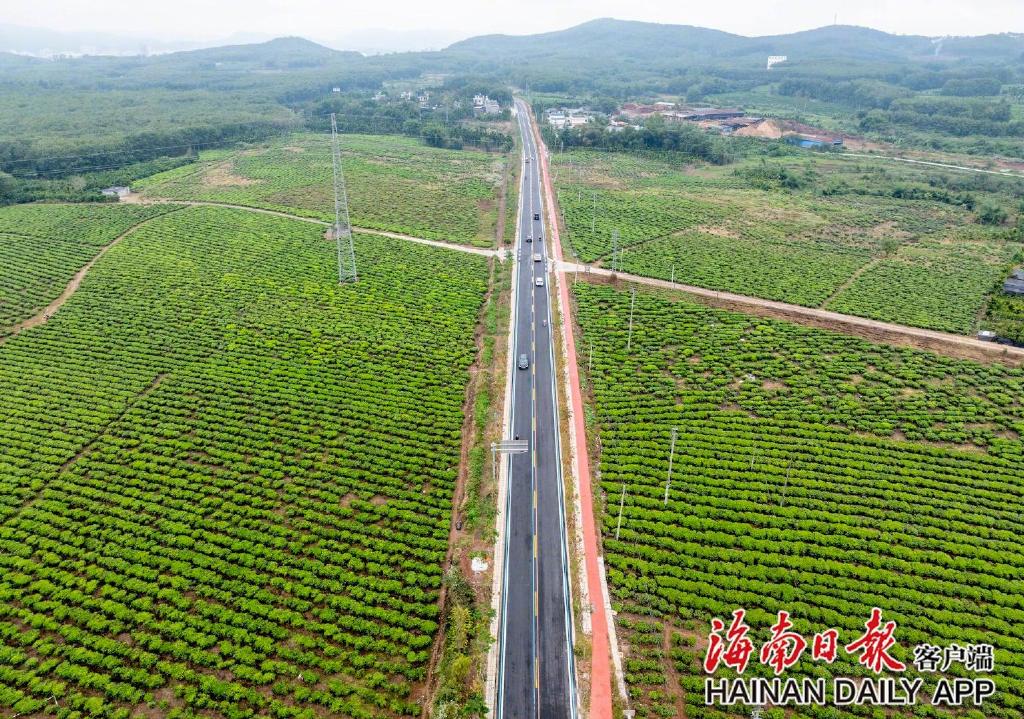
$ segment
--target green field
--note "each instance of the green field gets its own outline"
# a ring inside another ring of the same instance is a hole
[[[65,306],[46,323],[9,339],[0,349],[0,673],[0,704],[13,715],[105,716],[350,717],[420,716],[418,694],[438,626],[438,604],[461,447],[462,407],[489,270],[485,259],[374,236],[356,235],[360,283],[337,286],[334,247],[314,225],[236,210],[196,207],[170,213],[140,227],[100,259]]]
[[[1009,339],[1024,347],[1024,297],[1007,295],[998,292],[989,305],[985,319],[985,325],[1002,336]]]
[[[692,167],[652,156],[576,151],[556,155],[553,161],[568,244],[580,259],[629,272],[683,283],[944,331],[970,333],[977,329],[990,296],[1024,248],[1013,229],[980,225],[974,210],[984,205],[999,205],[1011,213],[1024,187],[1012,180],[942,175],[930,170],[808,154],[746,160],[728,167]],[[613,231],[619,232],[617,263],[613,261]]]
[[[702,668],[710,620],[744,606],[756,645],[765,640],[778,610],[787,610],[804,636],[835,626],[843,643],[858,637],[874,605],[898,623],[894,655],[907,661],[913,644],[993,643],[997,695],[985,703],[983,716],[1016,719],[1024,715],[1024,574],[1024,370],[970,363],[913,350],[880,346],[837,334],[706,308],[668,293],[637,292],[629,351],[630,293],[580,282],[575,288],[581,347],[593,346],[593,369],[587,378],[592,448],[600,441],[596,465],[605,559],[632,701],[640,716],[717,716],[704,705]],[[864,676],[864,670],[843,650],[833,666],[802,659],[794,670],[805,675]],[[672,427],[678,430],[668,502],[664,502]],[[787,711],[786,716],[835,717],[834,708]],[[771,673],[754,658],[745,675]],[[842,715],[872,716],[869,709],[843,708]]]
[[[506,157],[472,150],[449,150],[427,147],[418,140],[397,136],[343,135],[341,140],[343,165],[353,226],[392,231],[432,239],[489,247],[495,243],[499,191]],[[190,165],[153,176],[135,185],[146,197],[212,201],[271,209],[324,220],[333,220],[334,204],[329,136],[298,133],[259,148],[235,152],[215,151],[200,154],[200,165]]]
[[[0,208],[0,337],[6,335],[12,326],[36,313],[59,295],[73,275],[105,246],[130,228],[147,219],[168,211],[171,207],[148,207],[111,204],[81,204],[77,205],[23,205]]]

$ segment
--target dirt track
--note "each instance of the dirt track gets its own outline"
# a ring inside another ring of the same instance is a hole
[[[236,204],[207,201],[179,200],[151,200],[142,198],[137,195],[131,195],[121,201],[137,204],[167,204],[185,206],[204,206],[228,208],[286,218],[326,227],[330,227],[331,223],[321,220],[301,216],[281,211]],[[393,232],[353,226],[352,231],[357,233],[378,235],[446,249],[450,249],[490,257],[504,257],[503,251],[476,247],[435,240],[431,240]]]
[[[614,274],[608,269],[579,264],[580,275],[592,281],[633,283],[683,292],[696,297],[708,305],[761,316],[769,317],[857,336],[869,341],[928,350],[947,356],[984,362],[998,362],[1012,366],[1024,366],[1024,348],[1017,348],[948,333],[900,325],[819,309],[713,290],[624,273]],[[572,272],[577,271],[577,264],[562,262],[558,265],[561,271]]]
[[[140,227],[165,215],[158,215],[142,221],[134,225],[108,243],[73,276],[59,296],[52,301],[48,305],[31,317],[16,324],[11,329],[11,333],[5,337],[0,337],[0,346],[8,340],[22,331],[43,324],[61,307],[65,304],[78,288],[82,280],[95,263],[105,254],[127,236]]]

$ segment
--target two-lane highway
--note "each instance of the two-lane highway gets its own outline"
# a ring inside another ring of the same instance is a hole
[[[548,264],[537,151],[525,105],[517,100],[516,105],[523,150],[521,201],[514,276],[517,294],[513,315],[514,329],[511,427],[515,437],[529,440],[529,453],[509,456],[505,538],[505,556],[500,625],[496,709],[498,719],[576,719],[577,709],[564,496],[561,467],[558,412],[551,321]],[[524,354],[529,367],[519,368]]]

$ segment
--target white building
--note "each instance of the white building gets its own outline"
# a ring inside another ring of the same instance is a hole
[[[585,125],[592,120],[593,113],[579,108],[567,109],[561,109],[547,110],[547,120],[550,125],[556,129],[573,128]]]
[[[485,114],[499,114],[501,110],[500,104],[486,95],[478,94],[473,97],[474,112]]]

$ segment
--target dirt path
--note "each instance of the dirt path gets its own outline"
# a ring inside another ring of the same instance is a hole
[[[132,199],[123,198],[122,201],[131,202],[135,204],[169,204],[185,206],[206,206],[233,209],[286,218],[326,227],[330,227],[331,223],[321,220],[301,216],[281,211],[236,204],[210,201],[180,200],[152,200],[142,199],[137,196],[128,196]],[[433,240],[382,230],[353,226],[352,231],[357,233],[377,235],[441,248],[454,250],[489,257],[504,258],[504,252],[499,250],[474,247],[441,241]]]
[[[470,451],[485,440],[482,432],[478,437],[474,412],[478,393],[486,390],[482,383],[488,381],[489,371],[497,366],[498,356],[492,358],[493,368],[482,365],[486,333],[486,314],[495,291],[501,266],[491,262],[487,290],[477,318],[474,343],[477,349],[475,360],[469,368],[469,375],[462,410],[464,419],[461,431],[462,439],[458,472],[452,503],[444,571],[457,566],[473,588],[479,608],[483,608],[482,590],[489,585],[491,578],[486,574],[479,585],[475,582],[469,566],[471,549],[460,540],[473,538],[468,527],[463,528],[464,515],[470,477]],[[438,672],[445,650],[449,630],[448,585],[442,582],[437,602],[439,629],[435,637],[428,665],[427,676],[418,689],[414,689],[413,695],[423,708],[421,716],[425,719],[431,711],[438,684]]]
[[[709,305],[756,315],[774,318],[857,336],[872,342],[917,348],[956,358],[985,362],[999,362],[1012,366],[1024,366],[1024,349],[987,342],[964,336],[889,323],[830,311],[719,291],[624,273],[613,274],[610,270],[581,264],[559,262],[559,271],[570,272],[579,269],[581,276],[591,281],[612,281],[627,282],[683,292],[700,298]]]
[[[488,257],[496,257],[503,260],[507,253],[501,250],[474,247],[463,245],[458,245],[442,241],[430,240],[392,232],[358,227],[352,227],[353,232],[377,235],[435,247]]]
[[[144,220],[134,225],[102,247],[97,254],[80,269],[75,274],[67,284],[61,294],[44,308],[31,317],[16,324],[11,329],[11,333],[5,337],[0,337],[0,345],[24,330],[44,324],[54,314],[66,303],[78,288],[82,280],[95,263],[112,248],[141,226],[160,218],[165,217],[168,212]]]
[[[992,170],[953,164],[899,157],[888,155],[843,152],[835,153],[834,157],[847,157],[869,159],[881,159],[953,170],[978,173],[995,175],[1013,178],[1024,179],[1024,175],[1016,173],[1006,169],[1002,170]]]
[[[495,243],[496,247],[501,247],[504,242],[504,238],[506,222],[507,196],[511,172],[507,164],[504,169],[497,211],[497,218],[495,232]]]
[[[861,266],[837,287],[819,306],[820,309],[826,309],[828,305],[847,289],[865,272],[876,265],[883,258],[879,257],[871,258]]]

